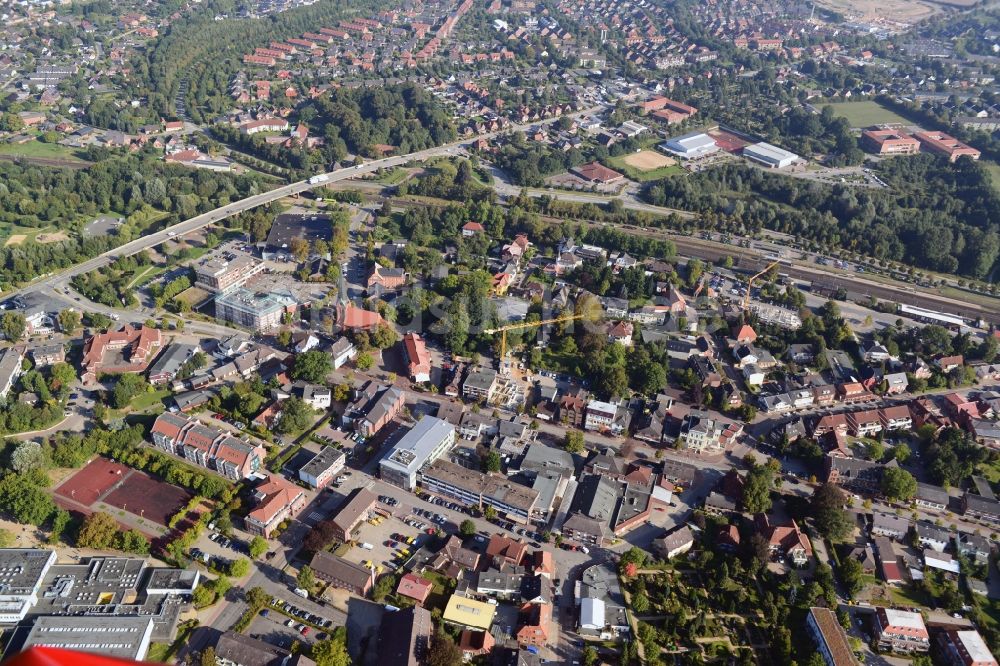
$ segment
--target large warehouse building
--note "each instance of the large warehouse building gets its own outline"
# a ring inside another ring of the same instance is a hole
[[[785,150],[765,142],[759,143],[747,146],[743,150],[743,156],[771,168],[784,168],[792,164],[799,159],[798,155]]]
[[[715,140],[710,136],[704,133],[695,132],[671,139],[659,146],[661,150],[685,159],[696,159],[717,152],[719,147]]]

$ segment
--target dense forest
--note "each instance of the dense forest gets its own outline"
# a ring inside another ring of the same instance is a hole
[[[794,234],[825,248],[857,251],[881,260],[899,261],[922,268],[982,279],[990,275],[1000,252],[1000,200],[984,166],[965,159],[951,166],[941,158],[924,154],[901,159],[882,160],[874,170],[889,188],[879,190],[838,185],[831,186],[771,173],[744,165],[731,165],[690,175],[667,178],[649,187],[644,196],[653,204],[727,216],[750,229],[767,228]]]
[[[299,116],[311,129],[313,133],[324,137],[326,145],[321,148],[331,161],[341,159],[348,152],[368,157],[380,157],[377,145],[391,146],[397,154],[406,154],[456,140],[456,132],[449,115],[432,95],[413,82],[374,88],[335,88],[303,107]]]
[[[255,178],[165,164],[154,156],[132,155],[106,159],[85,170],[54,169],[0,162],[0,221],[31,227],[55,226],[70,233],[69,240],[47,244],[31,243],[0,248],[0,288],[5,289],[43,274],[64,268],[97,255],[140,236],[151,224],[171,224],[263,190]],[[83,236],[78,232],[89,219],[101,214],[124,215],[126,221],[107,236]]]

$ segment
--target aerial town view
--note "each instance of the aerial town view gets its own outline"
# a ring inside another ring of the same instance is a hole
[[[1000,666],[1000,333],[1000,2],[985,0],[25,0],[0,4],[0,663],[13,666],[152,663],[194,666],[644,666],[700,664],[786,666]]]

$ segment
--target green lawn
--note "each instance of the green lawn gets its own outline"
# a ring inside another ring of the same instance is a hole
[[[890,589],[890,595],[893,603],[901,606],[916,607],[931,607],[932,601],[928,599],[922,590],[917,590],[911,585],[907,585],[899,588],[894,587]]]
[[[2,222],[0,225],[0,245],[4,244],[9,237],[16,235],[24,235],[26,237],[22,243],[33,242],[36,236],[40,233],[53,232],[57,230],[51,226],[41,228],[29,227],[24,227],[8,222]]]
[[[397,185],[403,181],[407,176],[410,171],[399,167],[395,167],[379,177],[376,182],[386,185]]]
[[[987,160],[980,160],[980,164],[984,166],[990,175],[995,189],[1000,190],[1000,164]]]
[[[0,154],[21,156],[29,158],[39,158],[64,160],[72,162],[83,162],[84,160],[76,149],[57,144],[45,143],[35,140],[20,144],[4,143],[0,144]]]
[[[161,389],[161,390],[146,392],[134,398],[130,404],[132,412],[142,412],[157,407],[163,408],[163,400],[170,395],[169,389]]]
[[[852,127],[866,127],[878,124],[896,123],[909,124],[905,118],[871,100],[856,102],[845,102],[816,105],[821,109],[825,106],[832,106],[835,115],[847,118]]]

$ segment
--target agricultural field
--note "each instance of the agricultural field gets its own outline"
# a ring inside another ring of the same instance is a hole
[[[852,127],[861,128],[879,124],[899,123],[905,125],[909,124],[905,118],[873,101],[863,101],[859,102],[845,102],[819,105],[820,109],[824,106],[832,106],[835,115],[847,118]]]

